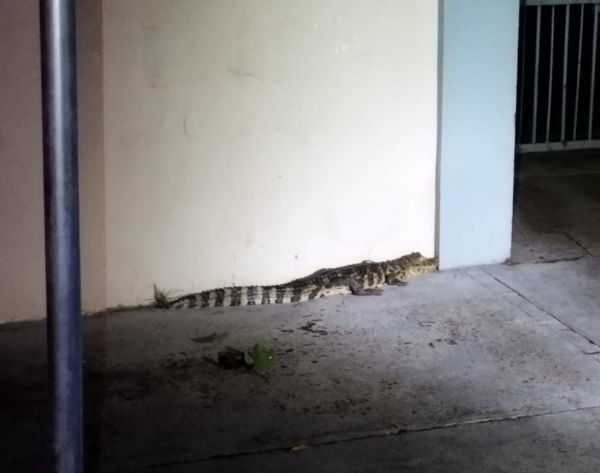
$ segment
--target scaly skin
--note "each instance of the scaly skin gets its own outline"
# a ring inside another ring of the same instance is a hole
[[[426,258],[416,252],[396,259],[383,262],[373,262],[369,261],[337,268],[319,270],[311,275],[285,284],[270,286],[251,286],[220,288],[168,299],[155,290],[155,307],[178,309],[186,308],[221,307],[281,303],[295,303],[335,295],[353,294],[358,295],[379,295],[384,285],[406,285],[405,279],[437,270],[438,262],[436,258]]]

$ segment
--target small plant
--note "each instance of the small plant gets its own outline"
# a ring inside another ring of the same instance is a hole
[[[160,308],[166,308],[169,299],[166,291],[160,290],[154,283],[154,303],[155,307]]]
[[[218,353],[218,365],[226,369],[236,369],[244,367],[257,373],[261,373],[267,369],[273,363],[275,356],[274,350],[262,347],[257,343],[251,348],[244,352],[228,346],[227,350]]]

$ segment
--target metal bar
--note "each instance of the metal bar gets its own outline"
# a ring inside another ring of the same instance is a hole
[[[600,149],[600,140],[596,139],[597,140],[588,140],[570,141],[565,143],[559,142],[534,143],[520,144],[516,146],[516,151],[519,153],[552,151],[566,151],[577,150],[596,149]]]
[[[578,57],[576,90],[574,115],[573,132],[572,140],[576,140],[577,136],[576,131],[577,133],[578,112],[579,108],[579,97],[581,77],[581,60],[582,56],[583,36],[584,14],[584,8],[581,4],[580,26],[579,37]]]
[[[517,137],[516,142],[521,144],[522,134],[523,118],[524,92],[525,70],[525,61],[526,57],[525,52],[526,43],[527,23],[527,7],[523,6],[523,19],[522,42],[520,52],[521,50],[521,83],[519,95],[519,112],[517,132]]]
[[[530,6],[540,6],[561,5],[565,5],[586,4],[595,4],[599,3],[599,0],[525,0],[525,5]]]
[[[571,5],[566,5],[565,26],[564,56],[563,65],[563,76],[562,99],[561,133],[561,141],[566,142],[566,103],[567,81],[568,52],[569,34],[570,6]]]
[[[598,28],[598,19],[600,12],[600,8],[598,4],[594,8],[594,24],[593,37],[592,60],[591,80],[590,103],[589,119],[588,132],[588,138],[590,141],[593,137],[593,121],[594,111],[595,89],[595,76],[596,68],[597,50]]]
[[[555,6],[552,6],[551,27],[550,54],[549,77],[548,102],[547,118],[546,131],[546,142],[550,141],[550,128],[551,122],[552,100],[553,73],[554,46],[554,42],[555,18]]]
[[[537,122],[538,100],[539,73],[540,53],[540,46],[541,24],[541,6],[537,6],[536,31],[536,43],[535,56],[534,89],[533,112],[532,137],[532,142],[535,143],[537,142]]]
[[[53,405],[53,435],[54,471],[60,473],[79,473],[83,471],[82,406],[80,260],[79,229],[76,70],[75,14],[76,0],[40,0],[44,150],[44,191],[45,213],[47,313],[49,372]]]

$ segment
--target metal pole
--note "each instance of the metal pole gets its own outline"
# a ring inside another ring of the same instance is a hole
[[[76,0],[40,0],[44,150],[44,178],[47,310],[49,373],[53,406],[53,429],[54,471],[58,473],[79,473],[83,472],[81,329],[78,179],[75,14]]]

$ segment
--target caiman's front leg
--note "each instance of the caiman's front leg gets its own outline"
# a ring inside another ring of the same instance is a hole
[[[371,289],[367,289],[360,287],[350,287],[353,295],[360,296],[371,296],[375,295],[378,296],[382,295],[382,289],[378,288]]]
[[[396,276],[389,276],[387,277],[386,278],[386,284],[390,285],[394,285],[402,287],[406,286],[409,284],[407,282],[403,280]]]

